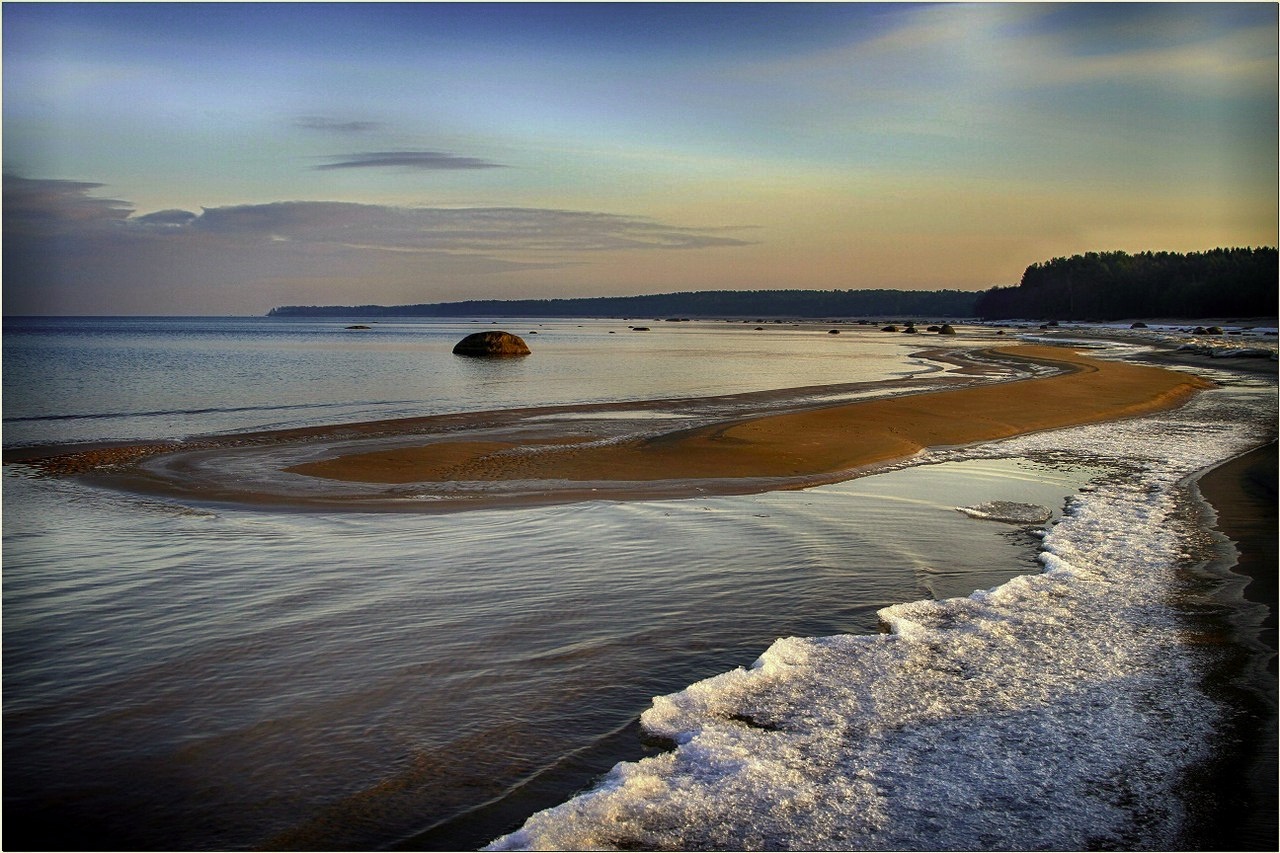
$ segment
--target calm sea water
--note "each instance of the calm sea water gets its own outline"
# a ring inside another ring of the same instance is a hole
[[[802,492],[664,502],[606,502],[437,516],[209,511],[4,472],[4,774],[6,839],[43,838],[49,847],[162,849],[439,847],[480,846],[586,785],[616,761],[646,754],[636,722],[653,698],[754,660],[779,637],[877,632],[881,607],[964,595],[1037,570],[1035,527],[975,519],[954,509],[1000,500],[1041,505],[1059,519],[1069,498],[1120,476],[1117,459],[1032,450],[970,455]],[[360,333],[333,322],[131,319],[6,321],[4,341],[5,445],[146,438],[517,406],[690,396],[838,382],[869,381],[937,370],[900,337],[801,329],[651,323],[649,334],[598,321],[523,323],[535,356],[486,366],[448,355],[472,323],[388,323]]]
[[[650,322],[650,332],[631,331],[626,322],[529,320],[501,326],[526,338],[535,355],[497,363],[451,356],[452,346],[466,334],[495,327],[488,321],[379,322],[366,330],[346,329],[357,321],[314,321],[259,318],[6,318],[4,328],[4,444],[151,438],[530,406],[727,394],[840,382],[857,382],[935,371],[937,366],[909,356],[930,342],[853,327],[840,336],[827,334],[829,326],[773,326],[758,332],[753,325]]]

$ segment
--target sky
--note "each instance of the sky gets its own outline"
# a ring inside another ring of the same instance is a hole
[[[1273,3],[932,4],[46,3],[3,3],[4,314],[253,315],[286,304],[399,304],[464,300],[622,295],[710,289],[980,289],[1016,283],[1028,264],[1085,251],[1189,251],[1277,243],[1277,5]]]

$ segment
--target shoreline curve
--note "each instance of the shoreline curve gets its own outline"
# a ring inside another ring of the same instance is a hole
[[[612,435],[584,427],[574,412],[600,413],[605,407],[555,407],[534,418],[525,413],[484,413],[288,430],[168,444],[141,444],[26,461],[47,475],[75,475],[112,488],[199,503],[228,503],[287,509],[429,512],[608,499],[658,499],[794,489],[850,478],[873,467],[913,455],[929,447],[968,445],[1027,433],[1148,414],[1178,406],[1212,382],[1174,369],[1098,359],[1059,346],[1017,345],[986,350],[993,358],[1054,368],[1055,374],[835,403],[812,402],[789,410],[686,426],[675,412],[656,429]]]

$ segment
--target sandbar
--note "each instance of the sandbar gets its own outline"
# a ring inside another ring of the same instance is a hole
[[[1095,358],[1065,347],[1014,344],[954,356],[962,375],[908,380],[870,389],[832,386],[728,397],[468,413],[198,438],[181,442],[63,451],[6,460],[28,464],[47,476],[78,476],[100,485],[192,503],[252,505],[279,509],[432,512],[603,499],[653,499],[753,493],[798,488],[848,479],[929,448],[968,445],[1033,432],[1137,416],[1175,407],[1212,382],[1178,370]],[[1004,365],[1003,380],[992,380],[992,365]]]
[[[1024,346],[1002,352],[1067,367],[1069,371],[1054,376],[954,390],[854,402],[670,432],[660,436],[615,444],[577,443],[569,436],[558,442],[524,446],[513,442],[449,441],[404,448],[349,454],[290,467],[292,473],[335,480],[392,484],[417,482],[526,480],[611,481],[647,481],[680,478],[715,479],[816,477],[911,455],[927,447],[969,444],[1030,432],[1139,415],[1175,406],[1209,382],[1172,370],[1090,358],[1068,349]]]

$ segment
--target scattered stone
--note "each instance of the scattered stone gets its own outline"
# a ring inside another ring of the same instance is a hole
[[[894,325],[887,325],[881,328],[881,332],[887,332],[896,333],[900,330]]]
[[[367,325],[352,325],[345,327],[348,330],[368,330],[372,328]]]
[[[953,326],[949,324],[943,324],[939,329],[939,334],[944,335],[956,335],[957,333]]]
[[[530,351],[525,341],[518,336],[502,331],[486,331],[469,335],[456,344],[453,350],[453,354],[471,357],[508,357],[529,355]]]
[[[773,722],[761,721],[749,715],[740,713],[732,713],[727,718],[735,722],[741,723],[749,728],[766,731],[780,731],[781,727]]]
[[[1205,330],[1205,334],[1212,335],[1219,335],[1223,334],[1223,329],[1218,326],[1210,326]]]
[[[828,331],[828,334],[835,335],[841,334],[839,329],[832,329]]]
[[[1135,322],[1131,324],[1130,329],[1144,329],[1148,328],[1148,325],[1142,322]]]
[[[632,329],[631,330],[639,332],[646,332],[650,331],[650,327],[644,326],[633,326],[628,328]]]

